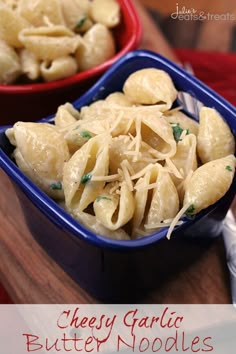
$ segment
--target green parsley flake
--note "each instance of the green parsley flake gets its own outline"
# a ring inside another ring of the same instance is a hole
[[[175,141],[177,142],[181,140],[180,138],[182,133],[183,133],[184,129],[178,124],[180,123],[171,123],[172,127],[172,129]],[[186,135],[190,134],[189,133],[189,129],[186,130]]]
[[[79,29],[83,26],[87,19],[87,16],[85,16],[81,18],[78,22],[75,27],[75,29]]]
[[[224,168],[227,168],[225,169],[229,171],[232,172],[232,168],[228,165]]]
[[[50,188],[53,190],[62,190],[62,183],[61,182],[58,182],[50,184]]]
[[[88,139],[92,138],[91,134],[89,132],[85,131],[84,131],[80,133],[81,137]]]
[[[192,205],[194,204],[190,205],[188,209],[187,209],[185,214],[188,216],[192,216],[193,213],[195,209],[194,205]]]
[[[91,181],[92,175],[91,173],[86,173],[88,174],[84,174],[81,179],[81,183],[84,184],[86,184],[90,179]]]
[[[98,196],[96,199],[97,203],[98,202],[101,200],[107,200],[111,201],[111,198],[110,198],[103,196]]]

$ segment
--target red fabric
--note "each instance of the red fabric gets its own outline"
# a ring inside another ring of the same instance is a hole
[[[0,304],[12,304],[12,301],[10,297],[6,291],[1,285],[0,283]]]
[[[200,51],[189,49],[179,49],[179,48],[174,50],[181,63],[189,62],[193,68],[195,76],[206,84],[234,105],[236,105],[236,54],[232,53],[228,53],[210,52]]]

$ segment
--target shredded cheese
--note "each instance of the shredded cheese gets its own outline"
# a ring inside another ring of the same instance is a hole
[[[180,219],[184,214],[189,207],[190,207],[191,203],[190,201],[189,203],[188,203],[181,208],[180,210],[173,219],[168,230],[167,235],[166,234],[167,239],[170,239],[172,233],[175,227],[178,223]]]
[[[139,179],[141,177],[148,171],[153,168],[154,164],[150,164],[146,166],[141,170],[137,173],[135,175],[131,176],[131,180]]]
[[[139,151],[138,153],[135,151],[125,151],[125,154],[129,156],[141,157],[141,153]]]
[[[139,184],[134,187],[134,189],[138,191],[143,190],[147,190],[154,189],[158,187],[158,183],[154,183],[145,185],[144,183],[140,184]]]
[[[120,177],[120,175],[118,174],[113,174],[115,175],[99,176],[92,176],[91,181],[103,181],[107,182],[114,181],[118,180]]]
[[[139,160],[139,161],[153,163],[155,164],[158,160],[159,159],[156,159],[148,157],[143,157],[142,154]]]
[[[172,220],[171,218],[171,221],[168,222],[164,220],[163,222],[157,223],[153,224],[155,223],[149,224],[144,224],[144,228],[148,230],[154,229],[167,227],[171,225]],[[178,225],[184,224],[183,223],[183,221],[179,221],[175,224]]]
[[[168,115],[166,116],[171,115],[174,113],[179,111],[183,109],[183,106],[179,106],[177,107],[176,107],[170,110],[165,112],[164,115]]]
[[[187,134],[187,130],[185,129],[184,129],[181,134],[179,138],[179,140],[183,140]]]
[[[127,119],[129,119],[129,120],[127,124],[126,128],[123,133],[124,134],[128,134],[129,130],[130,130],[132,125],[134,121],[132,117]]]
[[[109,191],[110,194],[116,193],[116,190],[119,188],[120,184],[117,180],[116,182],[115,180],[114,185]]]
[[[123,115],[121,111],[118,115],[118,116],[115,121],[112,125],[110,129],[109,128],[109,133],[112,133],[118,126],[121,122],[123,118]]]
[[[166,158],[166,163],[169,168],[170,168],[171,172],[172,173],[178,178],[183,179],[183,177],[179,171],[170,158]]]
[[[140,151],[142,137],[141,134],[141,118],[139,117],[138,116],[135,122],[136,132],[136,140],[135,151],[137,154],[138,155]]]
[[[133,189],[133,184],[126,164],[127,160],[125,160],[121,162],[121,166],[123,171],[123,176],[125,181],[127,185],[129,190],[132,191],[133,191],[134,187]]]
[[[135,146],[136,142],[136,137],[133,137],[130,133],[129,135],[132,140],[128,146],[127,145],[128,152],[130,150]]]
[[[127,168],[131,176],[135,174],[135,171],[133,167],[129,162],[128,160],[124,160],[123,162]]]

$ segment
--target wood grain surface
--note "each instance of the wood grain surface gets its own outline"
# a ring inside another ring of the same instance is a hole
[[[0,172],[0,280],[7,290],[15,303],[31,303],[35,304],[50,303],[96,303],[96,301],[84,291],[49,257],[33,238],[28,230],[15,192],[9,180],[3,171]],[[159,286],[158,290],[148,295],[142,302],[146,303],[206,303],[210,304],[217,303],[225,304],[231,302],[228,270],[226,264],[223,242],[219,237],[197,260],[180,272],[174,273],[172,277]],[[154,50],[171,59],[176,59],[165,39],[156,27],[142,6],[136,2],[144,27],[144,36],[141,48]]]

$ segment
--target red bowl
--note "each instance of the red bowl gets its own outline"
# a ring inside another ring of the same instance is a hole
[[[59,105],[64,103],[73,101],[86,91],[98,78],[103,73],[115,62],[126,53],[137,48],[141,40],[142,34],[142,26],[136,9],[131,0],[118,0],[121,7],[122,18],[121,22],[113,31],[115,38],[117,48],[117,52],[113,57],[101,64],[95,67],[76,74],[67,78],[47,83],[38,83],[19,85],[0,85],[0,124],[10,124],[20,120],[23,121],[30,121],[39,119],[54,113]]]

